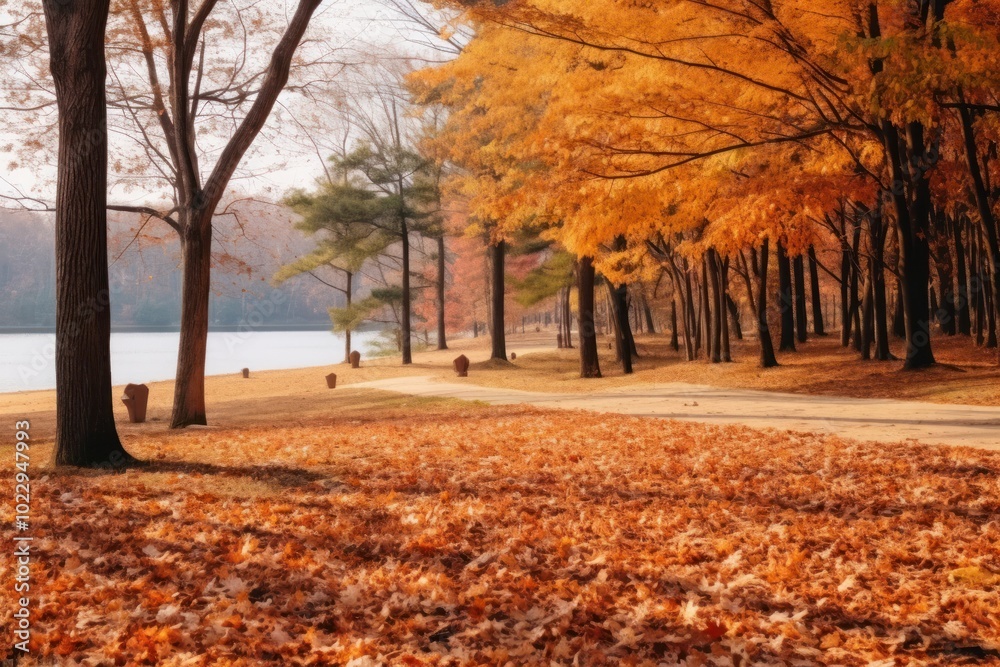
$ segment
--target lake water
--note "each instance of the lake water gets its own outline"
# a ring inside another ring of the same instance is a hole
[[[239,373],[244,366],[253,370],[272,370],[330,365],[343,362],[344,340],[341,335],[323,331],[253,331],[249,332],[209,332],[205,374],[212,375]],[[174,379],[180,333],[113,333],[111,339],[112,377],[114,385]],[[0,334],[0,393],[30,390],[55,388],[54,334]],[[365,354],[378,337],[378,332],[357,332],[352,335],[352,346]]]

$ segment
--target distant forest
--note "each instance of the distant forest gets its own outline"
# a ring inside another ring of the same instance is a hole
[[[242,227],[258,230],[258,239],[247,235],[234,224],[220,219],[216,245],[221,248],[213,271],[210,318],[212,328],[232,328],[248,322],[257,327],[330,327],[328,308],[345,305],[339,293],[306,277],[284,283],[281,287],[271,286],[270,279],[279,266],[295,258],[302,245],[308,246],[286,219],[266,220]],[[171,229],[144,229],[137,235],[143,221],[134,219],[113,219],[109,224],[111,300],[113,328],[170,330],[179,326],[181,274],[179,268],[179,242]],[[0,212],[0,329],[54,329],[55,305],[54,227],[51,218],[40,214],[16,214]]]

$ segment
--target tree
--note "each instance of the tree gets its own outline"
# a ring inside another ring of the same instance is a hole
[[[353,151],[332,160],[342,180],[323,184],[315,195],[295,192],[285,201],[303,216],[301,227],[311,233],[323,232],[315,252],[287,267],[278,277],[282,279],[326,265],[344,273],[346,288],[337,288],[347,294],[347,308],[331,313],[337,329],[347,332],[383,306],[399,307],[400,345],[404,364],[412,363],[411,307],[413,302],[411,249],[415,237],[427,229],[437,211],[428,212],[426,204],[440,200],[436,187],[424,172],[428,164],[425,159],[403,145],[399,124],[394,122],[389,137],[379,144],[361,140]],[[353,276],[371,260],[388,261],[396,265],[401,283],[398,292],[389,286],[358,304],[353,304],[350,295]],[[400,251],[398,259],[391,252],[394,248]]]
[[[777,247],[777,258],[779,273],[779,306],[781,317],[781,327],[779,351],[795,351],[795,322],[793,308],[792,280],[791,273],[791,262],[785,247],[779,240]]]
[[[751,249],[753,264],[753,270],[758,282],[756,305],[756,316],[758,332],[760,343],[760,367],[765,368],[770,368],[778,365],[774,352],[768,319],[767,301],[768,291],[767,278],[768,274],[769,246],[768,241],[765,237],[759,252],[755,249]],[[748,292],[753,298],[753,288],[748,278]]]
[[[795,318],[796,340],[800,343],[805,343],[807,340],[807,321],[805,283],[805,266],[803,254],[798,254],[793,259],[794,297],[794,312]]]
[[[56,357],[57,395],[56,426],[56,464],[65,465],[121,464],[130,458],[122,446],[116,430],[112,405],[110,351],[110,296],[107,263],[107,135],[106,128],[104,38],[109,8],[108,0],[89,0],[69,3],[47,0],[43,4],[49,42],[50,64],[57,100],[59,131],[58,182],[56,200],[56,268],[57,272]]]
[[[434,259],[436,264],[436,272],[434,277],[436,309],[435,313],[437,350],[447,350],[447,282],[448,272],[447,265],[448,259],[446,215],[443,198],[443,182],[445,175],[445,160],[426,152],[422,153],[426,161],[418,182],[421,188],[421,198],[428,219],[425,224],[425,234],[435,241]],[[426,135],[437,131],[437,119],[435,115],[432,126],[423,128]]]
[[[220,206],[235,175],[267,122],[294,69],[324,69],[324,73],[311,72],[312,80],[329,80],[328,67],[342,68],[325,49],[313,57],[294,62],[305,31],[322,0],[299,0],[293,13],[263,9],[257,2],[244,5],[204,0],[194,9],[187,0],[167,4],[151,0],[121,0],[112,5],[107,42],[110,87],[107,99],[115,134],[126,137],[110,166],[117,190],[139,193],[150,202],[139,205],[111,202],[108,209],[164,221],[179,235],[184,277],[181,288],[181,332],[171,427],[205,423],[204,370],[208,329],[214,217],[229,212]],[[24,75],[26,85],[16,101],[36,123],[48,104],[46,83]],[[30,8],[18,23],[26,33],[32,31]],[[20,195],[17,199],[45,205],[43,200]],[[272,50],[266,40],[272,34],[278,36]],[[44,146],[25,147],[38,153]],[[297,88],[305,93],[308,81]]]
[[[507,243],[502,239],[489,245],[491,304],[490,312],[491,360],[507,361],[505,327],[505,263]]]
[[[345,337],[345,362],[349,361],[352,350],[351,335],[359,320],[364,320],[375,307],[369,300],[361,309],[354,307],[353,298],[356,287],[355,279],[366,263],[385,254],[395,239],[379,226],[379,218],[386,214],[375,193],[364,187],[350,182],[348,172],[343,169],[345,179],[340,183],[325,183],[314,196],[298,190],[285,199],[285,203],[298,213],[302,218],[296,226],[311,235],[317,237],[316,247],[311,253],[282,268],[274,277],[274,283],[280,284],[295,276],[304,274],[343,294],[347,307],[330,311],[335,330],[343,332]],[[333,283],[319,273],[325,268],[331,270],[343,279],[342,284]]]
[[[592,259],[584,256],[579,262],[577,271],[578,279],[579,302],[578,321],[580,344],[581,378],[600,378],[601,376],[597,347],[596,328],[594,320],[594,295],[595,273]]]
[[[240,162],[263,127],[288,79],[293,57],[313,14],[322,0],[300,0],[288,27],[273,51],[271,60],[261,79],[254,102],[221,152],[209,176],[203,180],[199,169],[193,113],[197,110],[199,77],[191,80],[200,41],[204,50],[201,32],[215,4],[215,0],[206,0],[192,16],[186,0],[175,2],[170,49],[170,108],[154,91],[154,101],[176,170],[176,212],[173,221],[180,236],[184,270],[181,328],[174,400],[171,422],[173,428],[207,423],[204,380],[209,318],[208,312],[211,275],[212,219],[227,187]],[[145,42],[143,48],[148,63],[153,63],[153,53]],[[157,88],[155,64],[150,66],[150,82]],[[136,11],[138,24],[142,22]]]
[[[427,229],[428,214],[422,205],[437,195],[429,195],[426,183],[420,177],[427,164],[423,157],[404,146],[397,115],[393,113],[393,125],[388,140],[379,144],[363,143],[342,161],[342,167],[346,170],[364,175],[368,186],[376,191],[377,213],[370,222],[375,229],[397,241],[400,249],[399,270],[401,285],[401,302],[400,331],[403,365],[412,363],[412,328],[411,313],[413,294],[411,285],[412,271],[411,252],[414,239]]]
[[[886,272],[899,281],[898,311],[907,348],[904,369],[918,369],[934,363],[931,339],[931,248],[949,332],[952,306],[960,319],[963,311],[951,294],[950,255],[966,259],[966,294],[985,345],[996,345],[999,298],[996,193],[987,166],[994,158],[998,134],[996,90],[1000,82],[1000,31],[990,18],[994,4],[964,1],[889,3],[821,1],[806,12],[788,0],[623,4],[608,0],[525,0],[515,3],[444,2],[466,12],[476,32],[454,61],[418,74],[448,107],[453,158],[470,172],[465,188],[481,217],[499,220],[507,233],[531,223],[621,285],[608,261],[616,237],[624,235],[631,247],[646,248],[672,277],[693,359],[703,340],[711,358],[723,358],[726,321],[714,311],[729,304],[715,290],[726,292],[725,267],[734,265],[740,251],[781,245],[778,270],[788,349],[806,333],[804,257],[810,257],[810,287],[818,286],[820,269],[841,286],[842,336],[865,356],[888,360]],[[839,252],[843,263],[839,275],[826,269],[822,260]],[[813,290],[813,321],[819,330],[822,317],[818,289]],[[981,276],[982,289],[967,293]]]
[[[818,336],[826,336],[825,332],[818,266],[818,260],[816,254],[815,246],[810,246],[808,252],[811,302],[813,318],[813,332]]]

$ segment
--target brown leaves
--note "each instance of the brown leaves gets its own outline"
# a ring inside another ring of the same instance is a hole
[[[40,482],[38,550],[36,644],[39,655],[80,664],[244,665],[383,664],[938,664],[974,657],[1000,659],[1000,586],[992,577],[1000,535],[1000,455],[969,450],[854,444],[831,438],[793,436],[603,415],[475,408],[397,419],[148,437],[135,447],[145,459],[165,451],[166,461],[120,475],[61,476]],[[252,497],[239,493],[244,477],[256,480]],[[198,473],[175,460],[182,456],[200,460]]]

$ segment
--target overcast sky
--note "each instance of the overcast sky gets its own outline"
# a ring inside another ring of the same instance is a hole
[[[387,55],[394,52],[420,53],[419,34],[411,28],[405,19],[378,0],[325,0],[318,11],[311,29],[320,28],[329,39],[348,54],[352,52]],[[292,187],[309,187],[314,179],[322,175],[323,168],[317,153],[294,149],[279,145],[269,146],[265,132],[254,145],[258,155],[250,160],[245,165],[255,176],[234,181],[233,186],[243,194],[254,194],[275,200]],[[40,193],[48,200],[54,190],[54,168],[44,169],[41,179],[36,172],[21,168],[13,171],[3,169],[3,178],[25,193],[31,191],[33,186],[43,182],[46,193]],[[141,204],[154,204],[146,193],[112,188],[111,197],[118,203]],[[428,58],[440,59],[442,54],[425,51]],[[286,0],[288,7],[294,8],[295,0]],[[0,182],[0,188],[6,193],[11,191]],[[0,129],[0,134],[11,136],[9,127],[5,133]],[[413,0],[415,5],[424,6],[417,0]]]

